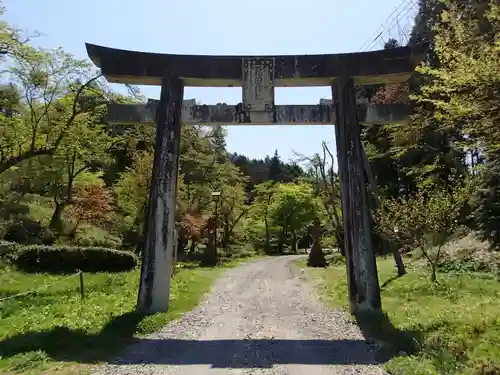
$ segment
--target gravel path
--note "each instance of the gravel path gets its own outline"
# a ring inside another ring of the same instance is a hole
[[[346,321],[343,313],[327,310],[318,300],[313,290],[299,278],[300,271],[294,265],[297,256],[287,256],[251,262],[226,272],[216,284],[212,292],[198,308],[184,315],[180,320],[173,322],[160,331],[141,340],[127,349],[123,356],[112,364],[104,367],[97,374],[105,375],[144,374],[201,375],[216,374],[288,374],[292,375],[353,374],[380,375],[385,374],[374,359],[374,354],[356,326]]]

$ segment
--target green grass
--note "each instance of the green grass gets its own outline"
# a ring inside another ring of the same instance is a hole
[[[85,299],[81,301],[78,277],[72,277],[37,293],[0,302],[0,373],[40,374],[46,371],[50,373],[76,373],[88,371],[92,364],[103,362],[115,355],[127,344],[132,342],[135,337],[153,332],[161,328],[169,321],[178,317],[183,313],[195,307],[223,269],[240,264],[242,261],[231,261],[222,267],[211,268],[188,267],[178,270],[172,282],[170,307],[168,312],[144,316],[139,315],[134,312],[137,294],[139,271],[110,274],[85,274]],[[0,299],[40,287],[59,280],[63,277],[43,274],[37,275],[30,275],[5,267],[0,272]]]
[[[433,285],[429,280],[427,269],[419,265],[409,267],[408,274],[400,278],[395,278],[396,272],[392,258],[378,259],[379,280],[381,285],[386,284],[382,289],[382,302],[385,315],[356,317],[361,328],[367,336],[384,343],[384,350],[387,357],[386,368],[391,374],[419,375],[438,374],[456,374],[493,375],[500,374],[500,281],[485,274],[459,273],[438,273],[439,285]],[[345,270],[345,266],[338,261],[327,269],[308,269],[306,273],[326,302],[334,306],[346,308],[348,303]],[[306,267],[303,261],[300,266]]]

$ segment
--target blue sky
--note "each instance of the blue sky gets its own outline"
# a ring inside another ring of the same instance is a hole
[[[79,58],[86,58],[85,42],[118,48],[163,53],[190,54],[220,54],[225,55],[248,54],[256,55],[338,53],[359,51],[367,39],[371,37],[402,0],[274,0],[144,0],[140,1],[118,0],[90,0],[80,1],[58,0],[4,0],[7,21],[21,28],[43,32],[43,37],[36,39],[35,44],[47,48],[62,47]],[[334,130],[332,126],[232,126],[228,128],[227,146],[229,151],[261,158],[277,149],[283,160],[294,159],[293,150],[309,156],[321,150],[321,142],[325,139],[334,150]],[[330,87],[312,88],[278,88],[276,94],[276,104],[317,104],[321,98],[331,98]],[[235,104],[241,101],[241,88],[190,88],[185,89],[185,99],[194,98],[206,104],[221,102]],[[140,88],[147,97],[159,98],[159,87],[146,87]],[[374,49],[382,48],[379,43]],[[122,90],[116,84],[115,89]]]

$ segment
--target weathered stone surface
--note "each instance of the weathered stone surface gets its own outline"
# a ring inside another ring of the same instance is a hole
[[[174,243],[174,218],[181,123],[206,124],[308,124],[335,124],[341,186],[342,207],[351,309],[355,312],[362,310],[375,310],[380,308],[380,293],[371,239],[371,228],[364,170],[364,162],[360,137],[360,123],[403,123],[410,111],[406,106],[359,106],[356,102],[354,84],[394,83],[407,81],[424,55],[407,47],[360,53],[313,55],[269,56],[219,56],[156,54],[122,50],[87,44],[87,53],[109,82],[143,85],[163,85],[160,103],[150,100],[147,105],[127,105],[109,104],[108,121],[116,124],[157,123],[157,138],[147,218],[145,226],[145,246],[138,303],[138,310],[149,312],[167,310]],[[297,106],[274,106],[274,87],[331,86],[332,82],[336,109],[332,112],[332,102],[321,101],[319,105]],[[235,105],[196,105],[194,100],[183,102],[183,86],[225,87],[242,86],[243,92],[242,103]]]
[[[269,113],[265,112],[265,118],[254,118],[255,113],[244,110],[242,104],[234,105],[229,105],[222,103],[215,105],[197,105],[194,99],[183,101],[182,112],[182,124],[200,124],[209,125],[213,124],[234,125],[315,125],[336,124],[332,101],[323,100],[317,105],[278,105]],[[147,104],[120,104],[112,103],[108,105],[108,122],[116,124],[129,124],[154,123],[156,109],[158,105],[158,100],[149,100]],[[361,105],[357,105],[359,122],[363,124],[375,124],[406,123],[411,110],[409,106],[404,104],[388,105]]]
[[[168,307],[170,291],[170,281],[176,237],[175,230],[175,216],[178,162],[180,150],[181,114],[184,87],[181,79],[173,77],[163,79],[159,110],[155,115],[157,127],[155,151],[147,213],[144,232],[145,236],[137,310],[146,313],[167,311]]]
[[[242,61],[243,66],[242,79],[243,109],[250,112],[257,111],[272,111],[274,106],[275,68],[275,60],[272,58],[262,59],[264,58],[243,58]]]
[[[344,233],[344,240],[351,312],[376,311],[381,308],[380,292],[375,257],[372,245],[372,233],[371,220],[367,194],[364,153],[360,135],[354,83],[352,78],[344,78],[336,81],[332,88],[333,96],[335,100],[337,123],[335,127],[341,187],[342,213]]]
[[[362,84],[400,82],[407,80],[422,57],[421,53],[406,47],[367,52],[336,54],[271,56],[237,56],[181,55],[139,52],[111,48],[86,43],[87,53],[95,64],[100,67],[105,77],[111,82],[145,85],[161,85],[161,80],[166,74],[183,78],[186,86],[196,86],[221,87],[242,86],[244,79],[243,74],[245,61],[256,59],[274,62],[274,82],[276,87],[329,86],[333,78],[344,76],[353,77],[356,83]]]

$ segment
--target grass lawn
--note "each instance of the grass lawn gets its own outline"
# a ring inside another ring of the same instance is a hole
[[[391,374],[420,375],[451,374],[500,375],[500,281],[487,274],[457,273],[438,273],[439,285],[433,285],[429,280],[427,270],[420,265],[409,266],[408,274],[400,278],[395,278],[396,272],[392,258],[378,259],[379,281],[382,286],[382,303],[386,316],[357,317],[358,323],[366,335],[380,342],[384,342],[384,352],[387,357],[386,368]],[[321,296],[332,306],[346,308],[348,303],[345,271],[345,265],[337,261],[326,269],[308,269],[306,275],[313,283]],[[299,264],[305,268],[305,261]]]
[[[123,346],[133,341],[134,336],[150,333],[159,329],[169,321],[176,318],[195,307],[223,269],[240,263],[240,261],[232,261],[223,267],[213,268],[180,268],[172,282],[170,307],[169,312],[150,315],[145,317],[134,313],[136,300],[139,274],[138,270],[121,273],[85,274],[85,299],[81,301],[78,277],[71,277],[57,284],[35,294],[30,294],[0,302],[0,373],[5,374],[62,373],[75,374],[88,372],[93,364],[102,362],[119,353]],[[64,277],[41,274],[35,275],[27,274],[5,267],[0,269],[0,299],[40,287],[54,282]]]

